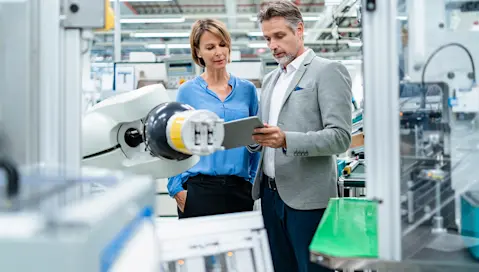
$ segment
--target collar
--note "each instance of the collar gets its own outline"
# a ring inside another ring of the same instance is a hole
[[[290,63],[286,66],[286,69],[282,68],[284,67],[280,65],[280,68],[282,72],[294,71],[295,70],[299,69],[299,68],[308,54],[310,53],[311,49],[307,48],[306,49],[301,55],[297,57]]]
[[[206,82],[200,75],[196,77],[197,84],[198,82],[199,84],[199,85],[206,89],[208,86],[207,82]],[[234,88],[236,83],[236,79],[230,72],[229,75],[228,85],[230,85]]]

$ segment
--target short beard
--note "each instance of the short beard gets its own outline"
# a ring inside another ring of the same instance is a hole
[[[286,66],[284,65],[288,64],[294,60],[296,56],[292,54],[284,54],[286,55],[280,58],[275,58],[274,56],[275,61],[281,65]]]
[[[298,53],[300,49],[300,46],[298,45],[294,54],[285,53],[285,56],[284,56],[280,58],[275,58],[273,54],[273,58],[277,61],[276,62],[283,66],[285,66],[290,63],[296,58]]]

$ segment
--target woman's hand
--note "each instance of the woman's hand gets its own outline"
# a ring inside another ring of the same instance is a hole
[[[184,212],[185,204],[186,203],[187,191],[185,190],[178,192],[174,197],[181,212]]]

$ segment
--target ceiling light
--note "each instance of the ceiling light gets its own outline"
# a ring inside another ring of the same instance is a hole
[[[320,18],[321,17],[311,16],[304,16],[303,19],[303,21],[318,21]],[[255,16],[251,16],[249,20],[253,22],[256,22],[257,21],[257,17]]]
[[[263,35],[263,33],[261,32],[248,32],[247,35],[253,37],[262,37]],[[306,33],[305,31],[304,35],[308,35],[307,31]]]
[[[248,46],[250,48],[266,48],[268,47],[266,43],[249,43]]]
[[[149,44],[145,46],[145,47],[149,49],[164,49],[167,47],[170,49],[189,49],[190,47],[190,45],[188,44]]]
[[[340,5],[342,1],[340,0],[325,0],[324,3],[325,6],[336,6]]]
[[[350,47],[354,47],[358,48],[356,47],[360,47],[362,46],[362,42],[360,41],[348,41],[348,46]]]
[[[319,17],[317,17],[305,16],[304,18],[303,16],[303,21],[317,21],[321,18]]]
[[[145,46],[146,48],[151,49],[165,49],[166,47],[166,45],[164,44],[149,44]]]
[[[136,24],[149,23],[180,23],[185,22],[185,18],[184,17],[180,17],[180,18],[138,18],[121,19],[121,23],[129,24],[133,24],[138,23]]]
[[[263,36],[263,33],[261,32],[248,32],[247,35],[250,36]]]
[[[166,38],[179,37],[177,38],[185,37],[189,37],[190,35],[190,33],[186,32],[168,32],[166,33],[131,33],[130,35],[131,37],[140,38]]]
[[[171,0],[118,0],[121,2],[169,2],[173,0]],[[115,2],[115,0],[110,0],[110,2]]]

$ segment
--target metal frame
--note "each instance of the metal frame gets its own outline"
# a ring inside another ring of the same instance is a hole
[[[82,55],[86,50],[82,48],[81,31],[77,29],[70,29],[65,31],[65,40],[64,49],[65,65],[63,71],[65,71],[64,90],[62,93],[62,118],[63,130],[65,134],[62,142],[63,144],[62,150],[69,150],[63,154],[63,161],[75,171],[80,170],[81,160],[81,132],[82,110],[80,101],[82,101],[82,68]]]
[[[9,8],[7,12],[2,13],[2,20],[9,21],[5,28],[0,29],[5,38],[5,50],[8,54],[2,62],[9,65],[8,69],[1,70],[2,76],[6,75],[3,81],[6,85],[2,92],[8,103],[3,103],[2,108],[4,118],[5,128],[13,145],[14,159],[21,165],[42,164],[55,167],[66,164],[66,168],[76,173],[80,170],[81,106],[81,41],[79,29],[66,29],[61,26],[60,0],[44,1],[35,0],[27,1],[7,1],[0,1]],[[17,58],[10,61],[10,57]]]
[[[68,14],[62,14],[62,7],[71,4],[66,0],[43,1],[39,0],[0,0],[3,7],[0,16],[1,21],[0,32],[5,39],[0,52],[0,63],[9,65],[0,67],[0,79],[6,87],[0,89],[2,97],[1,121],[11,146],[10,156],[20,166],[43,165],[50,172],[55,168],[59,176],[78,176],[81,164],[81,146],[82,56],[86,49],[82,47],[84,30],[92,27],[78,25],[64,26],[65,22],[69,19]],[[102,1],[90,0],[78,4],[85,5],[102,5]],[[88,16],[89,14],[76,14],[70,16]],[[63,201],[70,197],[65,195]],[[81,191],[72,193],[81,194]]]
[[[36,19],[36,11],[38,6],[36,2],[0,0],[0,32],[4,38],[0,44],[0,79],[2,86],[0,93],[2,98],[0,119],[7,136],[10,146],[8,155],[17,163],[26,164],[38,161],[40,141],[37,133],[40,127],[39,105],[35,102],[40,97],[38,90],[34,90],[38,85],[38,59],[30,53],[38,50],[38,35]],[[13,52],[17,53],[5,54],[1,52]],[[24,33],[24,35],[17,35],[17,33]]]
[[[115,6],[114,4],[115,10],[115,19],[114,40],[114,58],[115,62],[120,62],[121,60],[122,51],[121,36],[122,31],[121,26],[121,5],[120,0],[115,0]]]
[[[62,32],[60,28],[60,0],[51,0],[39,5],[39,28],[40,33],[39,37],[39,71],[39,89],[38,91],[41,95],[38,101],[40,109],[40,127],[38,132],[40,139],[40,162],[46,165],[56,166],[60,165],[61,161],[60,139],[63,135],[60,124],[61,106],[60,82],[61,76],[61,61],[60,54],[62,46],[61,42]],[[33,89],[36,86],[32,85]]]
[[[364,1],[363,25],[364,85],[365,94],[364,129],[368,132],[365,138],[365,151],[367,155],[368,165],[373,165],[377,167],[369,167],[366,176],[367,198],[376,199],[381,203],[378,207],[379,251],[379,258],[384,260],[401,261],[401,242],[400,189],[399,130],[399,102],[398,95],[399,83],[398,74],[397,21],[392,19],[397,17],[397,0],[389,1]],[[368,3],[376,2],[374,10],[368,10]],[[386,163],[388,167],[380,167]]]

